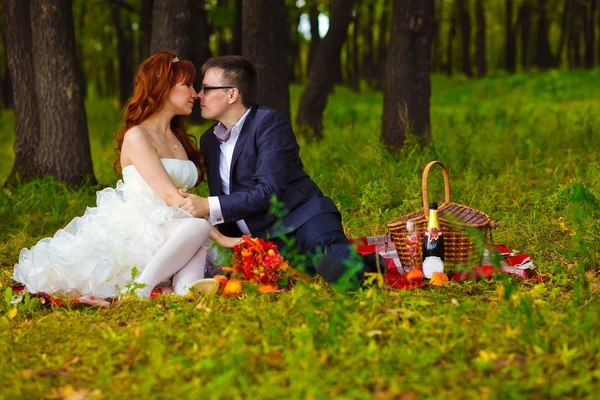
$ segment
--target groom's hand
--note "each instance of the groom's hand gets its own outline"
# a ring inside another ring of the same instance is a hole
[[[209,214],[209,206],[208,199],[203,197],[198,196],[193,194],[187,193],[180,190],[180,194],[185,198],[180,205],[180,209],[181,208],[188,212],[194,217],[202,218]]]

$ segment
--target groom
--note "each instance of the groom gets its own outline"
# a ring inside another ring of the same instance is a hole
[[[362,281],[364,272],[377,272],[375,254],[362,258],[355,253],[343,231],[340,213],[332,200],[324,195],[317,185],[304,171],[295,136],[289,123],[279,112],[256,103],[257,82],[255,65],[243,56],[224,56],[210,59],[202,67],[203,80],[199,95],[202,118],[219,121],[201,136],[201,149],[207,166],[210,198],[189,195],[183,207],[197,217],[206,217],[224,234],[230,236],[250,235],[254,237],[268,237],[278,245],[283,256],[288,258],[293,250],[312,258],[307,268],[309,273],[318,273],[329,282],[334,283],[343,278],[355,283]],[[273,196],[283,205],[285,215],[278,217],[270,213]],[[386,269],[383,259],[379,257],[380,270]],[[294,250],[285,244],[294,241]]]

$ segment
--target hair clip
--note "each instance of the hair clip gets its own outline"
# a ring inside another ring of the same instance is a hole
[[[175,63],[180,61],[178,57],[176,56],[175,56],[172,61],[172,63]]]

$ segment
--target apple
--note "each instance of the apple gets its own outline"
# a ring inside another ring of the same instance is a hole
[[[424,276],[421,270],[419,269],[412,269],[405,274],[405,278],[408,282],[415,283],[422,282],[424,278]]]

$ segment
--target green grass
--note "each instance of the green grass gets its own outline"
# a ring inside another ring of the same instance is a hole
[[[434,76],[431,114],[434,147],[423,151],[410,142],[399,154],[389,154],[379,143],[382,93],[356,93],[337,87],[325,113],[325,139],[319,143],[301,143],[303,161],[308,172],[341,209],[348,236],[384,234],[387,223],[421,207],[421,171],[428,161],[438,158],[449,168],[453,201],[485,211],[499,224],[494,233],[495,241],[531,255],[541,271],[551,275],[545,283],[498,280],[403,292],[370,289],[348,294],[336,293],[326,284],[299,285],[290,292],[270,295],[251,294],[241,299],[162,298],[152,302],[126,301],[109,308],[43,308],[36,299],[18,304],[12,320],[13,305],[0,303],[0,398],[64,398],[74,394],[89,398],[405,398],[415,395],[430,398],[595,398],[600,388],[599,338],[600,318],[598,264],[600,201],[600,70],[588,72],[555,72],[491,77],[475,82]],[[20,250],[53,233],[94,203],[96,187],[72,189],[49,178],[0,191],[0,291],[5,291]],[[87,104],[94,168],[101,187],[115,184],[112,134],[120,122],[119,110],[107,99],[91,99]],[[0,118],[0,183],[6,179],[12,165],[12,113],[4,112]],[[442,175],[434,171],[429,182],[431,200],[443,200]],[[292,103],[295,110],[301,87],[292,87]],[[191,131],[200,134],[204,127],[194,126]]]

